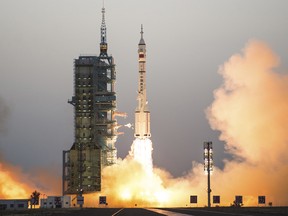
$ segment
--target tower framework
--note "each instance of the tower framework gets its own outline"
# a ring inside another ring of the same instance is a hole
[[[103,7],[102,12],[100,56],[82,56],[74,60],[74,96],[68,102],[74,106],[74,142],[70,150],[63,152],[63,194],[79,194],[93,192],[101,190],[101,170],[102,168],[116,163],[117,155],[115,144],[117,137],[117,122],[115,118],[116,104],[116,97],[115,88],[116,74],[114,61],[113,57],[107,54],[106,30],[105,19],[105,10]]]

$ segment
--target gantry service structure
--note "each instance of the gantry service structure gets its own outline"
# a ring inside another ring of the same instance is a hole
[[[74,135],[75,141],[69,151],[63,151],[63,194],[78,194],[101,191],[101,170],[102,168],[116,163],[117,155],[115,144],[117,137],[117,122],[115,118],[116,112],[116,97],[115,88],[116,74],[114,61],[113,57],[107,54],[108,45],[107,42],[105,18],[105,9],[103,6],[102,13],[100,56],[81,56],[74,61],[74,96],[68,102],[74,106],[74,124],[75,128]]]

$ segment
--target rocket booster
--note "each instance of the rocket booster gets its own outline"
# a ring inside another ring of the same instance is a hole
[[[135,131],[134,136],[137,138],[143,139],[151,137],[150,128],[150,112],[148,108],[148,104],[146,96],[146,46],[145,42],[143,38],[143,27],[141,24],[141,37],[140,41],[138,45],[138,62],[139,68],[138,89],[138,94],[137,98],[138,102],[138,106],[135,111]]]

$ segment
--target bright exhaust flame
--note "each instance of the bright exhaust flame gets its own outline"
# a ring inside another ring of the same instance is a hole
[[[134,205],[149,205],[156,204],[158,205],[167,201],[168,197],[168,193],[161,185],[161,179],[153,173],[152,150],[153,152],[152,141],[148,138],[142,139],[136,138],[131,146],[131,150],[129,153],[130,158],[126,160],[132,160],[128,162],[134,163],[139,169],[131,174],[136,178],[130,182],[126,185],[121,187],[119,195],[121,199],[127,202],[135,201],[139,203]]]
[[[129,207],[138,206],[156,206],[163,205],[166,201],[169,196],[166,189],[163,187],[161,178],[156,174],[150,170],[150,171],[142,164],[134,159],[130,156],[129,156],[123,160],[119,160],[117,164],[112,166],[106,167],[103,171],[103,177],[102,184],[103,186],[101,194],[107,196],[108,200],[109,206],[125,206]]]
[[[5,164],[0,164],[0,196],[1,198],[10,199],[16,199],[14,198],[22,199],[29,198],[30,194],[30,193],[34,190],[27,185],[28,184],[22,183],[26,180],[17,176],[20,175],[16,173],[18,173],[17,169],[14,168]]]
[[[152,173],[153,162],[152,161],[152,150],[153,152],[152,142],[149,138],[141,139],[136,138],[133,142],[132,146],[131,147],[131,151],[129,152],[130,156],[132,156],[134,160],[140,163],[147,172],[148,173]]]

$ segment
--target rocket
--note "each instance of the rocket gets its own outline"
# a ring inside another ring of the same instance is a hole
[[[138,93],[137,98],[138,102],[138,106],[135,111],[135,130],[134,137],[141,139],[145,139],[151,137],[150,128],[150,112],[148,108],[147,96],[146,95],[146,46],[145,42],[143,38],[143,25],[141,25],[141,38],[138,45],[138,64],[139,68],[138,87]]]

